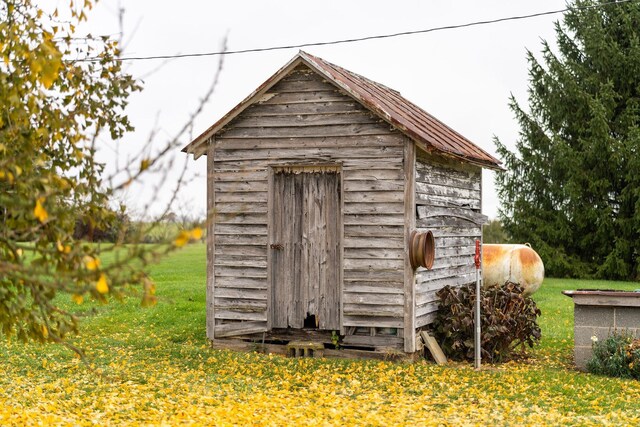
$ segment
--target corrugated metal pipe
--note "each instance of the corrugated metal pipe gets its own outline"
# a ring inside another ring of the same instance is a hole
[[[435,255],[435,244],[434,237],[431,231],[421,232],[413,231],[410,236],[409,253],[411,264],[413,269],[417,269],[419,267],[423,267],[430,270],[433,266]]]

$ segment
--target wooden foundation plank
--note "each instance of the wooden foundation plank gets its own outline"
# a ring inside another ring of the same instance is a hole
[[[261,332],[266,329],[266,322],[260,321],[249,321],[247,322],[240,322],[224,324],[215,326],[215,333],[216,339],[226,337],[237,335],[240,333],[245,334],[249,334]]]

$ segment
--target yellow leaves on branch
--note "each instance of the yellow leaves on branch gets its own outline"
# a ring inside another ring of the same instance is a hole
[[[61,57],[62,59],[62,54],[51,40],[45,40],[40,46],[40,51],[41,55],[39,55],[32,65],[35,71],[39,73],[39,80],[46,89],[50,89],[57,77],[62,64]]]
[[[95,285],[95,289],[98,293],[103,295],[109,292],[109,288],[107,278],[105,274],[101,273]],[[99,269],[101,265],[100,259],[92,256],[86,255],[83,260],[86,268],[90,271],[95,271]],[[82,295],[73,294],[72,298],[77,304],[81,304],[83,300]]]
[[[146,170],[150,167],[151,163],[151,160],[146,158],[142,160],[140,166],[140,172],[142,172]]]
[[[174,245],[177,247],[182,247],[186,245],[189,241],[194,240],[198,240],[202,238],[203,232],[200,227],[196,227],[191,230],[182,230],[174,241]]]
[[[197,227],[191,230],[191,235],[192,239],[197,240],[201,239],[203,234],[203,232],[201,228],[199,227]]]
[[[100,267],[101,263],[99,259],[88,255],[84,257],[84,260],[85,266],[88,270],[93,271],[97,270]]]
[[[42,223],[44,223],[48,218],[48,214],[46,210],[43,206],[45,199],[44,197],[39,197],[36,201],[33,213],[36,218],[37,219]]]
[[[15,179],[13,173],[9,171],[0,170],[0,180],[5,180],[9,182],[9,184],[13,184]],[[1,121],[0,123],[0,127],[2,125]]]
[[[174,241],[174,245],[178,247],[182,247],[188,243],[189,239],[189,233],[185,231],[181,231],[177,238]]]
[[[4,170],[0,170],[0,180],[6,180],[10,185],[14,184],[16,176],[19,177],[22,173],[22,168],[17,165],[12,165],[13,172],[8,169]],[[6,152],[6,146],[0,142],[0,152]],[[4,127],[3,126],[3,121],[0,116],[0,128]]]
[[[53,34],[45,32],[43,35],[45,40],[33,51],[28,53],[27,56],[30,60],[29,63],[33,77],[39,81],[43,85],[45,89],[50,89],[57,78],[62,65],[62,54],[56,45],[52,40]]]
[[[143,291],[143,295],[141,303],[141,307],[149,307],[155,305],[157,302],[157,298],[155,295],[156,291],[156,287],[154,282],[149,278],[145,276],[142,280]]]
[[[71,251],[71,247],[68,245],[63,245],[58,239],[57,243],[57,247],[58,251],[65,254],[69,254]]]
[[[99,278],[96,284],[96,291],[101,294],[105,294],[109,292],[109,287],[107,281],[106,274],[102,273]]]

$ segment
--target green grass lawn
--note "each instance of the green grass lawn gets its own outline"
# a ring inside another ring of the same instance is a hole
[[[640,425],[640,382],[600,377],[575,371],[572,366],[573,310],[571,299],[562,295],[561,290],[581,288],[637,289],[639,284],[547,279],[535,297],[543,313],[539,320],[544,338],[527,361],[485,366],[479,373],[467,364],[452,364],[442,367],[423,361],[411,364],[373,361],[292,359],[271,355],[210,350],[205,340],[205,249],[203,244],[189,245],[149,270],[157,285],[158,305],[142,309],[136,296],[104,305],[86,302],[80,306],[63,297],[62,305],[83,315],[80,336],[70,340],[87,351],[90,369],[66,348],[55,345],[28,345],[12,342],[0,342],[3,373],[0,377],[0,425],[131,425],[172,425],[183,423],[202,425],[274,425],[297,424],[340,425]]]

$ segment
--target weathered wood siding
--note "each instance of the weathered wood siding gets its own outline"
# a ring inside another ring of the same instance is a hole
[[[481,167],[431,156],[419,150],[416,163],[416,198],[416,226],[419,231],[432,230],[435,239],[436,251],[433,268],[429,270],[420,267],[416,272],[416,328],[430,324],[434,319],[438,304],[436,292],[446,285],[457,286],[475,282],[475,267],[473,263],[473,257],[475,250],[475,240],[481,238],[481,224],[484,218],[481,214]]]
[[[342,265],[343,292],[341,296],[343,327],[357,327],[404,328],[404,190],[403,160],[404,136],[307,68],[300,66],[270,89],[260,100],[245,110],[214,137],[212,180],[215,206],[214,290],[216,337],[228,336],[242,330],[242,326],[233,322],[242,321],[253,331],[266,329],[271,296],[268,282],[268,260],[269,254],[268,223],[269,185],[269,169],[288,165],[341,165],[343,214]]]

